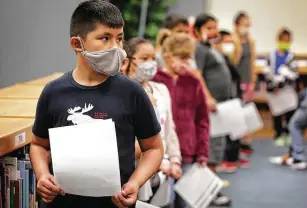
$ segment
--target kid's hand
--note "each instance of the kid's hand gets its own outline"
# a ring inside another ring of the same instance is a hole
[[[112,201],[117,207],[122,208],[130,207],[136,203],[139,190],[139,186],[136,182],[132,181],[130,181],[124,185],[121,192],[113,196],[112,197]]]

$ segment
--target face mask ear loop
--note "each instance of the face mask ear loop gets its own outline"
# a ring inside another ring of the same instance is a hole
[[[83,42],[81,38],[80,37],[76,37],[79,39],[82,50],[82,52],[85,52],[85,50]]]

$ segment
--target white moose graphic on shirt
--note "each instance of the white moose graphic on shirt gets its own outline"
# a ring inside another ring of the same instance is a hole
[[[76,125],[87,123],[95,119],[87,115],[84,115],[84,113],[88,112],[94,108],[95,107],[91,104],[87,104],[89,105],[87,107],[85,103],[85,106],[82,110],[81,112],[75,112],[81,110],[81,108],[80,106],[68,109],[68,113],[70,114],[72,114],[67,117],[67,120],[72,122],[75,126]]]

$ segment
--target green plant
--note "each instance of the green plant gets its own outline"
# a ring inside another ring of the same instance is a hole
[[[169,6],[173,4],[177,0],[148,0],[148,6],[146,26],[145,34],[145,38],[149,39],[154,41],[159,29],[161,27],[166,15]],[[123,17],[125,21],[125,39],[127,40],[133,37],[138,36],[139,22],[140,17],[142,0],[129,0],[123,1],[117,0],[109,1],[119,7],[123,14]]]

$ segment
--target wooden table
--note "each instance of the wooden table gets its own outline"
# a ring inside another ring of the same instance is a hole
[[[0,156],[1,156],[18,149],[30,143],[32,138],[32,128],[34,119],[26,118],[0,118]]]
[[[15,84],[17,85],[13,85],[6,88],[0,89],[0,98],[9,99],[38,99],[44,87],[43,85],[37,85],[19,84]]]
[[[37,99],[1,99],[0,97],[0,117],[13,118],[34,118],[35,116],[36,111]]]
[[[45,85],[49,82],[58,78],[64,74],[65,73],[58,72],[57,73],[51,74],[51,75],[40,78],[26,82],[23,84],[38,85]]]

